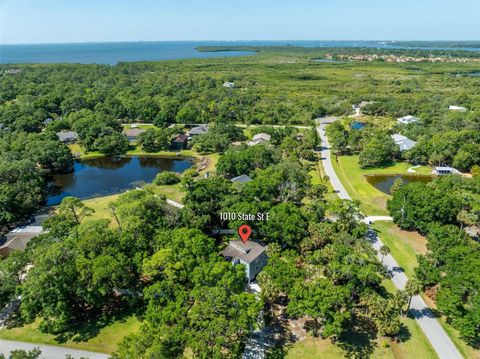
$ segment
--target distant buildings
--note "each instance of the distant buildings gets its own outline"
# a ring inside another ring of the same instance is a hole
[[[244,264],[246,267],[246,275],[248,283],[254,280],[256,276],[263,268],[267,262],[266,248],[258,243],[250,240],[245,243],[240,240],[230,241],[229,245],[223,250],[222,255],[233,264]]]
[[[460,174],[460,172],[456,169],[452,167],[435,167],[433,171],[432,170],[432,174],[439,176],[455,174]]]
[[[453,111],[457,111],[464,112],[468,110],[464,107],[457,106],[453,105],[451,105],[450,107],[449,105],[449,110]]]
[[[63,132],[58,132],[57,135],[61,143],[75,143],[78,139],[78,134],[74,131],[61,131]]]
[[[409,115],[399,118],[397,118],[397,122],[401,124],[407,124],[414,123],[419,121],[419,119],[413,116]]]
[[[194,137],[195,136],[197,136],[205,134],[209,131],[209,127],[205,125],[201,125],[203,126],[198,126],[193,128],[189,131],[187,133],[188,139],[190,139]]]
[[[129,142],[133,142],[137,141],[139,136],[147,130],[136,128],[130,128],[132,129],[127,129],[122,132],[126,135],[126,136]]]
[[[235,88],[235,83],[233,82],[225,82],[223,85],[224,87],[229,88]]]
[[[16,75],[20,73],[21,73],[22,70],[17,68],[13,68],[15,69],[8,69],[4,71],[5,74],[10,75]]]
[[[271,137],[269,134],[264,133],[260,133],[256,135],[255,135],[252,140],[247,142],[248,147],[249,146],[253,146],[258,144],[265,143],[270,141]]]
[[[392,138],[399,147],[401,152],[409,150],[416,146],[417,142],[414,141],[402,135],[398,134],[395,134],[391,136]]]
[[[177,134],[173,139],[171,142],[171,145],[172,149],[177,150],[182,150],[188,147],[188,136],[184,134]]]

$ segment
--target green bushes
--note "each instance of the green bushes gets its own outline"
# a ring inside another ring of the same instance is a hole
[[[167,172],[162,172],[158,174],[154,180],[154,184],[159,185],[171,185],[176,184],[180,182],[180,177],[175,173],[165,171]]]

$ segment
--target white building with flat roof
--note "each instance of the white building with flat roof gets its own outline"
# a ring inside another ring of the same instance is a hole
[[[432,174],[439,176],[449,175],[454,174],[460,174],[460,171],[452,167],[446,167],[448,166],[442,167],[444,166],[438,166],[437,168],[436,166],[432,172]]]
[[[464,112],[468,110],[464,107],[454,105],[450,105],[452,106],[449,106],[449,110],[453,111],[457,111]]]

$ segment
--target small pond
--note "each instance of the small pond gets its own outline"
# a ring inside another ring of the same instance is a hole
[[[336,63],[345,62],[343,61],[334,59],[320,58],[315,58],[311,61],[322,63]]]
[[[50,184],[52,189],[47,199],[47,205],[58,205],[64,197],[71,196],[77,197],[83,199],[104,195],[108,195],[122,192],[140,185],[146,182],[152,182],[158,172],[169,171],[181,173],[193,165],[193,160],[181,158],[176,159],[155,157],[140,156],[136,157],[103,157],[94,159],[80,160],[75,161],[73,173],[54,175]]]
[[[401,178],[405,183],[418,182],[427,183],[432,181],[433,177],[429,175],[404,174],[402,175],[378,174],[376,175],[366,175],[365,177],[368,183],[373,186],[380,191],[386,194],[391,195],[391,188],[393,185],[395,180]]]
[[[355,121],[351,123],[351,128],[354,130],[359,130],[365,127],[367,124],[363,122]]]

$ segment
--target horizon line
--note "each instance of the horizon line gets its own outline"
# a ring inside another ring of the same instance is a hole
[[[252,39],[248,40],[244,39],[237,39],[233,40],[129,40],[107,41],[89,41],[67,42],[46,42],[4,43],[0,42],[0,46],[45,45],[68,45],[91,44],[105,44],[128,43],[141,43],[180,42],[238,42],[298,42],[302,41],[309,42],[386,42],[394,43],[397,42],[450,42],[454,43],[471,42],[480,42],[480,39],[475,40],[471,39],[455,40],[447,40],[443,39],[431,40],[417,39],[419,40],[383,39],[365,39],[361,40],[357,39],[336,39],[338,40],[330,39]]]

